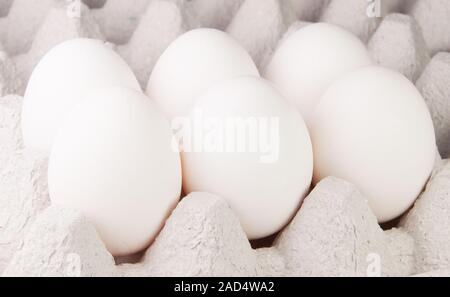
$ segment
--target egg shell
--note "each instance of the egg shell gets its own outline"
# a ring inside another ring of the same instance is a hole
[[[397,72],[376,66],[368,66],[353,72],[336,81],[325,93],[315,111],[310,131],[314,150],[314,184],[328,176],[334,176],[352,182],[369,198],[369,204],[380,222],[385,222],[397,217],[406,211],[413,203],[422,190],[430,175],[435,159],[436,145],[434,129],[431,117],[423,98],[411,82]]]
[[[196,99],[212,85],[218,82],[240,76],[249,75],[260,76],[257,69],[249,54],[229,35],[219,30],[203,28],[189,31],[179,37],[169,45],[157,62],[151,74],[146,91],[147,95],[158,103],[169,118],[187,115]]]
[[[86,94],[96,88],[100,88],[110,85],[120,85],[140,91],[139,83],[128,66],[121,57],[99,40],[81,38],[67,41],[58,45],[48,52],[37,65],[32,74],[26,89],[22,114],[22,129],[25,145],[32,148],[45,151],[50,151],[57,131],[73,108],[77,105]]]
[[[203,150],[195,149],[188,151],[185,146],[186,141],[182,142],[183,187],[186,193],[200,191],[213,193],[219,195],[225,199],[237,215],[249,239],[261,238],[273,234],[285,226],[296,212],[303,198],[308,192],[312,177],[313,160],[311,142],[306,126],[299,113],[279,93],[268,81],[255,77],[241,77],[216,84],[199,98],[189,116],[190,129],[183,128],[196,137],[203,138]],[[252,148],[250,144],[256,140],[260,145]],[[220,145],[208,147],[207,144],[212,142]],[[229,131],[246,131],[245,134],[234,133]],[[231,123],[233,128],[222,128]],[[198,123],[199,113],[203,124]],[[251,121],[258,124],[252,126]],[[261,135],[266,135],[265,141]],[[223,149],[216,149],[221,145]],[[183,131],[183,135],[189,134]],[[262,146],[262,142],[267,144]]]
[[[172,133],[169,123],[151,100],[140,92],[124,87],[110,87],[95,91],[86,96],[85,100],[71,113],[56,137],[49,161],[48,179],[50,196],[52,203],[79,210],[92,221],[109,251],[115,256],[131,254],[139,251],[148,246],[162,227],[164,221],[179,200],[181,189],[181,169],[179,153],[172,149]]]
[[[314,108],[329,85],[341,76],[357,68],[373,64],[370,55],[364,44],[354,35],[339,27],[330,24],[316,23],[304,27],[289,36],[279,47],[266,68],[264,77],[276,84],[279,89],[299,110],[308,125]]]

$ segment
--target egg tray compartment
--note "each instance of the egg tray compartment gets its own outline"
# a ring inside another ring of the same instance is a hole
[[[32,69],[47,51],[62,41],[79,37],[97,38],[107,41],[129,64],[144,87],[156,60],[171,41],[187,30],[198,27],[212,27],[227,31],[246,48],[262,71],[279,43],[290,34],[310,22],[323,21],[344,27],[365,41],[377,64],[399,71],[416,84],[428,104],[435,125],[440,153],[446,159],[450,152],[450,2],[443,0],[385,0],[381,2],[382,18],[367,17],[368,2],[364,0],[187,0],[84,0],[82,4],[67,0],[0,0],[0,97],[0,149],[0,274],[7,276],[364,276],[377,274],[376,260],[380,260],[381,274],[385,276],[450,276],[450,162],[437,157],[435,170],[426,188],[411,210],[395,223],[395,228],[384,231],[369,208],[365,197],[351,183],[331,177],[324,180],[313,189],[290,224],[278,234],[270,248],[252,248],[236,217],[223,199],[209,193],[193,193],[182,199],[151,246],[141,254],[127,258],[115,259],[108,253],[92,225],[79,212],[50,205],[47,184],[48,156],[24,147],[20,127],[22,96]]]

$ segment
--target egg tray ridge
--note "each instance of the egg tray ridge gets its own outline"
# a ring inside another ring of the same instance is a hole
[[[445,0],[381,0],[380,17],[370,15],[367,0],[108,0],[84,0],[83,4],[70,0],[0,0],[0,275],[9,276],[375,276],[380,274],[386,276],[450,276],[450,181],[450,162],[446,160],[450,151],[450,2]],[[368,206],[366,198],[351,183],[335,178],[327,178],[317,185],[304,201],[301,208],[288,226],[277,235],[270,248],[252,248],[236,217],[223,199],[209,193],[193,193],[182,199],[151,246],[141,254],[128,258],[114,259],[105,248],[92,225],[79,212],[50,205],[47,186],[47,155],[25,148],[21,139],[20,118],[23,93],[32,69],[47,51],[62,41],[79,37],[103,39],[126,60],[144,87],[156,60],[171,41],[187,30],[198,27],[212,27],[227,31],[245,47],[262,71],[276,48],[289,34],[311,22],[329,22],[345,28],[364,40],[377,64],[399,71],[414,82],[426,101],[433,117],[441,157],[437,154],[435,170],[423,193],[410,211],[393,224],[394,228],[383,231]]]

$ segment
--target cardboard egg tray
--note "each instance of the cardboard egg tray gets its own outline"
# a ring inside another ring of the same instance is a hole
[[[11,276],[408,276],[416,275],[450,276],[450,163],[444,159],[450,155],[450,1],[444,0],[224,0],[83,0],[0,0],[0,275]],[[297,29],[317,21],[329,22],[346,28],[365,41],[377,64],[397,70],[414,82],[423,95],[433,116],[441,158],[437,157],[435,170],[426,188],[411,210],[400,219],[380,227],[365,198],[356,187],[346,181],[331,177],[324,180],[313,189],[290,224],[277,235],[264,241],[249,243],[235,215],[222,198],[206,193],[193,193],[182,199],[151,246],[140,254],[115,260],[105,248],[92,225],[81,215],[73,210],[50,206],[46,179],[48,156],[24,147],[21,136],[20,121],[22,98],[28,79],[34,67],[47,51],[60,42],[77,37],[105,39],[130,65],[144,87],[157,59],[171,41],[187,30],[198,27],[212,27],[227,31],[245,47],[262,71],[279,43]]]

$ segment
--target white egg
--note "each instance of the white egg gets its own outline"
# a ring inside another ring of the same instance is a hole
[[[81,104],[76,107],[59,131],[54,143],[49,161],[48,180],[50,196],[53,203],[79,210],[92,221],[109,251],[115,256],[131,254],[147,247],[161,228],[165,220],[178,201],[181,190],[181,166],[179,154],[172,149],[172,132],[169,124],[154,102],[140,92],[124,87],[110,87],[95,91],[86,96]]]
[[[305,27],[292,34],[276,51],[265,71],[265,77],[276,84],[280,90],[300,111],[308,126],[314,108],[329,85],[342,75],[359,67],[373,64],[370,56],[364,44],[355,36],[341,28],[330,24],[316,23]]]
[[[312,177],[313,162],[312,147],[307,129],[300,115],[278,92],[269,82],[257,77],[242,77],[215,84],[196,103],[187,121],[183,124],[182,132],[177,133],[181,141],[184,190],[188,193],[196,191],[203,191],[220,195],[226,200],[237,215],[249,239],[261,238],[273,234],[282,228],[296,212],[302,200],[309,190]]]
[[[125,62],[111,49],[106,46],[103,41],[88,39],[74,39],[59,44],[48,52],[37,65],[32,74],[25,93],[22,115],[22,128],[25,145],[39,150],[50,151],[55,135],[70,111],[80,102],[84,95],[93,89],[111,85],[120,85],[140,90],[140,86],[134,75]]]
[[[219,30],[202,28],[190,31],[177,38],[164,52],[157,62],[151,74],[147,87],[147,95],[158,103],[169,118],[187,115],[195,100],[214,83],[235,77],[245,75],[259,76],[258,70],[248,53],[230,36]]]
[[[366,196],[372,209],[380,222],[386,222],[399,216],[411,206],[422,190],[432,170],[435,158],[436,147],[434,130],[432,120],[424,100],[411,82],[401,75],[390,70],[374,66],[364,67],[345,76],[334,83],[323,96],[314,113],[310,131],[314,150],[314,183],[328,176],[333,176],[345,179],[355,184]]]

